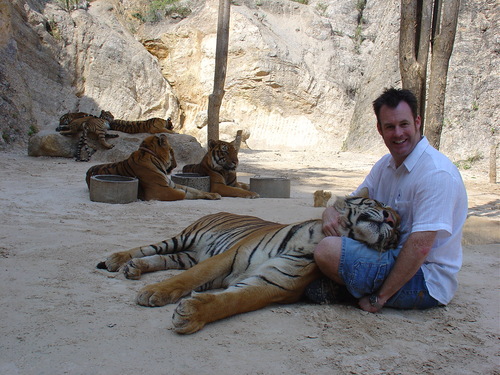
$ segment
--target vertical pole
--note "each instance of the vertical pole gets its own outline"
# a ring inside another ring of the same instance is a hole
[[[496,166],[497,153],[498,143],[492,143],[490,151],[490,162],[489,179],[490,183],[496,184],[497,182],[497,164]]]
[[[230,10],[230,0],[219,0],[219,8],[217,33],[216,54],[215,61],[214,84],[212,95],[209,95],[208,110],[208,114],[207,139],[219,140],[219,117],[222,100],[225,93],[224,89],[226,74],[228,52],[229,32]]]

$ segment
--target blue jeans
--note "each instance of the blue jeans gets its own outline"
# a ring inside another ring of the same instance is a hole
[[[364,296],[377,292],[380,288],[390,272],[394,264],[399,253],[400,249],[395,249],[380,253],[375,250],[369,248],[364,244],[346,237],[342,237],[342,251],[339,268],[339,272],[350,294],[359,299]],[[424,278],[423,272],[420,268],[415,275],[395,294],[388,300],[384,306],[402,309],[425,309],[437,306],[439,302],[429,295]]]

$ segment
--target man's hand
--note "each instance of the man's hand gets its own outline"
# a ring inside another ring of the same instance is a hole
[[[340,220],[340,214],[332,207],[327,207],[323,213],[322,217],[323,223],[323,233],[327,236],[335,236],[339,237],[341,236],[338,229]]]

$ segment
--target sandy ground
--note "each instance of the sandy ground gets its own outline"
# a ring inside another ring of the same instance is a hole
[[[376,157],[343,153],[331,155],[319,152],[313,161],[303,152],[278,153],[241,150],[240,180],[247,181],[254,174],[288,176],[292,182],[292,198],[251,200],[227,198],[217,201],[137,202],[123,205],[90,202],[83,175],[92,163],[78,163],[68,159],[40,157],[34,158],[14,153],[0,153],[0,199],[1,211],[0,248],[1,283],[0,374],[122,374],[393,374],[500,374],[499,275],[500,186],[489,184],[484,174],[464,173],[470,200],[470,217],[464,239],[464,264],[456,297],[447,307],[421,311],[401,311],[386,309],[377,314],[368,314],[351,305],[318,306],[305,303],[277,305],[210,324],[194,335],[182,336],[171,330],[172,305],[159,308],[140,307],[134,303],[135,293],[144,285],[161,280],[179,271],[168,271],[145,275],[137,282],[95,268],[96,264],[112,252],[156,242],[175,234],[194,220],[206,214],[221,211],[250,214],[281,222],[293,222],[321,216],[322,209],[312,207],[312,193],[318,189],[326,189],[338,194],[348,193],[360,183]]]

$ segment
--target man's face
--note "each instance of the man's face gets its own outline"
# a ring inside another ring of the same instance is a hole
[[[419,116],[414,119],[409,105],[405,102],[401,101],[396,108],[391,108],[385,105],[380,108],[378,130],[395,161],[397,166],[401,165],[405,159],[412,151],[421,138],[420,131],[421,120]]]

